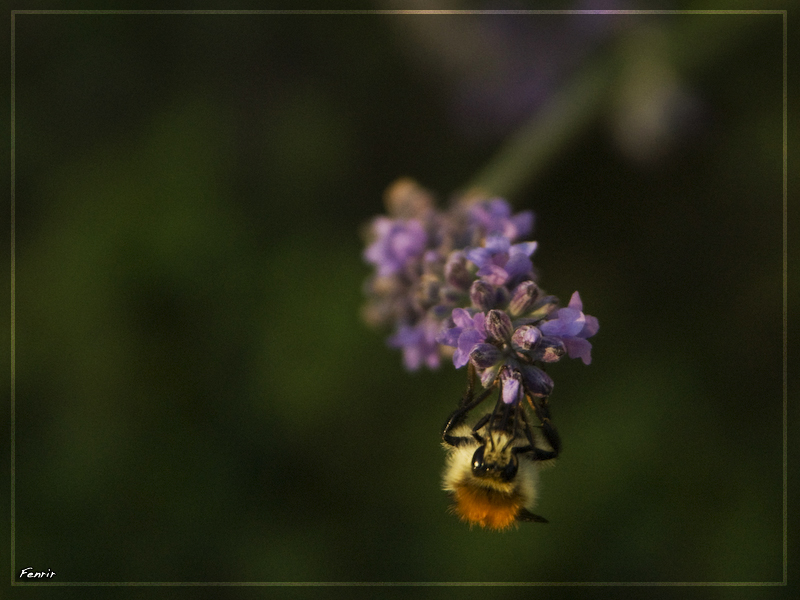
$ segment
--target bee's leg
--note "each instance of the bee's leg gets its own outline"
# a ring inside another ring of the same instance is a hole
[[[537,449],[537,460],[547,460],[551,458],[555,458],[560,454],[561,448],[561,442],[559,434],[551,422],[549,418],[544,418],[541,428],[546,440],[553,450],[550,452],[539,449]]]
[[[518,409],[520,418],[524,426],[523,429],[525,435],[528,442],[528,446],[524,446],[520,447],[520,452],[526,452],[531,450],[535,448],[535,444],[532,433],[531,428],[524,411],[522,406],[519,404]]]
[[[561,450],[561,441],[557,431],[551,422],[549,410],[546,399],[541,403],[538,398],[527,395],[528,400],[542,423],[541,428],[544,435],[545,439],[551,447],[552,451],[537,448],[534,442],[529,422],[525,416],[524,411],[519,411],[525,426],[525,433],[530,445],[529,447],[521,447],[515,448],[515,452],[523,452],[530,451],[532,460],[548,460],[556,458],[559,454]]]
[[[476,397],[470,402],[459,407],[449,416],[442,433],[442,440],[446,443],[453,446],[458,446],[473,439],[473,437],[460,437],[450,435],[450,431],[462,423],[465,419],[470,410],[474,408],[482,402],[493,392],[493,388],[489,388]]]
[[[454,428],[463,423],[468,413],[486,399],[494,390],[493,386],[484,391],[476,397],[474,397],[474,385],[475,374],[473,365],[469,362],[468,369],[468,385],[467,390],[458,407],[448,418],[442,432],[442,440],[446,443],[453,446],[458,446],[473,439],[473,437],[462,437],[450,435],[450,431]],[[473,429],[473,434],[478,429]]]
[[[471,430],[474,437],[480,429],[485,426],[490,419],[493,415],[492,413],[487,413],[480,418],[475,424]]]
[[[483,439],[477,432],[488,423],[492,423],[494,424],[501,410],[504,414],[503,419],[503,424],[508,418],[508,414],[510,406],[504,403],[502,397],[502,389],[501,389],[493,411],[482,416],[475,424],[472,430],[473,437],[475,437],[479,442],[483,443]]]
[[[470,360],[467,364],[467,373],[468,379],[467,388],[464,395],[459,402],[458,406],[460,408],[468,404],[473,400],[475,387],[475,380],[477,376],[473,363]]]
[[[549,407],[548,399],[535,396],[529,393],[525,395],[529,404],[542,423],[545,419],[550,419]]]

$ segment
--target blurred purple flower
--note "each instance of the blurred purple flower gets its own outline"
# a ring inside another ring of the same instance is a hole
[[[491,200],[479,203],[470,209],[469,216],[473,225],[479,227],[485,236],[503,236],[510,241],[514,241],[526,237],[532,232],[534,219],[532,211],[524,211],[512,216],[512,211],[508,202],[500,198],[496,198]]]
[[[516,279],[533,276],[533,266],[530,257],[537,247],[537,242],[528,242],[512,245],[507,237],[499,236],[487,237],[484,247],[469,248],[466,252],[466,257],[479,268],[477,275],[487,282],[493,285],[503,285]]]
[[[425,320],[414,326],[401,325],[396,334],[389,338],[388,345],[394,348],[402,348],[404,364],[409,371],[416,371],[424,364],[431,369],[439,368],[440,363],[439,346],[437,340],[437,336],[439,329],[439,323],[433,320]]]
[[[435,19],[393,19],[389,24],[397,29],[401,50],[451,98],[450,112],[455,123],[466,138],[473,140],[492,140],[508,135],[523,121],[538,110],[598,46],[605,42],[630,19],[612,14],[584,14],[538,15],[534,17],[512,14],[479,14],[439,21]],[[413,1],[381,0],[381,7],[426,9],[430,3],[419,0]],[[595,8],[588,0],[580,0],[569,7],[575,9]],[[485,2],[476,4],[475,8],[498,8]],[[609,8],[617,8],[618,2],[613,2]]]
[[[416,219],[403,220],[378,217],[372,223],[373,233],[377,239],[367,247],[364,253],[364,259],[377,267],[379,276],[387,276],[404,270],[410,261],[420,256],[425,249],[427,242],[427,236],[423,225]]]

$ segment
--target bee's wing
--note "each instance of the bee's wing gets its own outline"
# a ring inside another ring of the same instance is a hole
[[[518,521],[525,522],[549,523],[549,521],[543,517],[534,514],[524,508],[521,508],[516,517]]]

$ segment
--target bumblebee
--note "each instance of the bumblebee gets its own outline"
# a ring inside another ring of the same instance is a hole
[[[470,372],[467,392],[456,409],[449,417],[442,431],[442,440],[447,453],[447,462],[443,478],[443,489],[449,493],[453,501],[452,511],[464,521],[490,529],[504,530],[520,522],[548,523],[546,519],[531,512],[537,501],[538,471],[543,462],[557,458],[561,448],[560,438],[552,424],[546,400],[526,393],[527,402],[540,422],[541,435],[534,435],[522,402],[505,403],[501,391],[492,411],[485,414],[471,426],[465,423],[469,413],[488,398],[499,384],[494,385],[475,396],[474,391],[474,373]]]

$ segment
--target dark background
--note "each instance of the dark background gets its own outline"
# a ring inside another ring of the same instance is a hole
[[[778,15],[221,15],[17,14],[15,21],[15,281],[14,566],[56,571],[57,582],[518,582],[773,582],[783,580],[782,17]],[[550,402],[565,446],[557,467],[543,473],[538,512],[551,521],[499,534],[472,530],[450,515],[441,485],[440,427],[464,389],[465,373],[447,364],[438,372],[405,373],[398,353],[359,320],[365,266],[359,230],[382,209],[382,191],[399,176],[411,176],[446,200],[475,177],[532,118],[544,152],[491,190],[536,213],[537,265],[542,286],[566,301],[576,288],[600,325],[590,366],[565,360],[550,371],[557,385]],[[604,94],[586,98],[586,115],[563,138],[546,138],[545,109],[598,60],[611,65]],[[244,588],[196,588],[209,597],[249,595]],[[476,1],[456,8],[496,8]],[[52,597],[80,591],[58,587]],[[364,8],[397,8],[378,1]],[[767,598],[784,588],[762,588]]]

